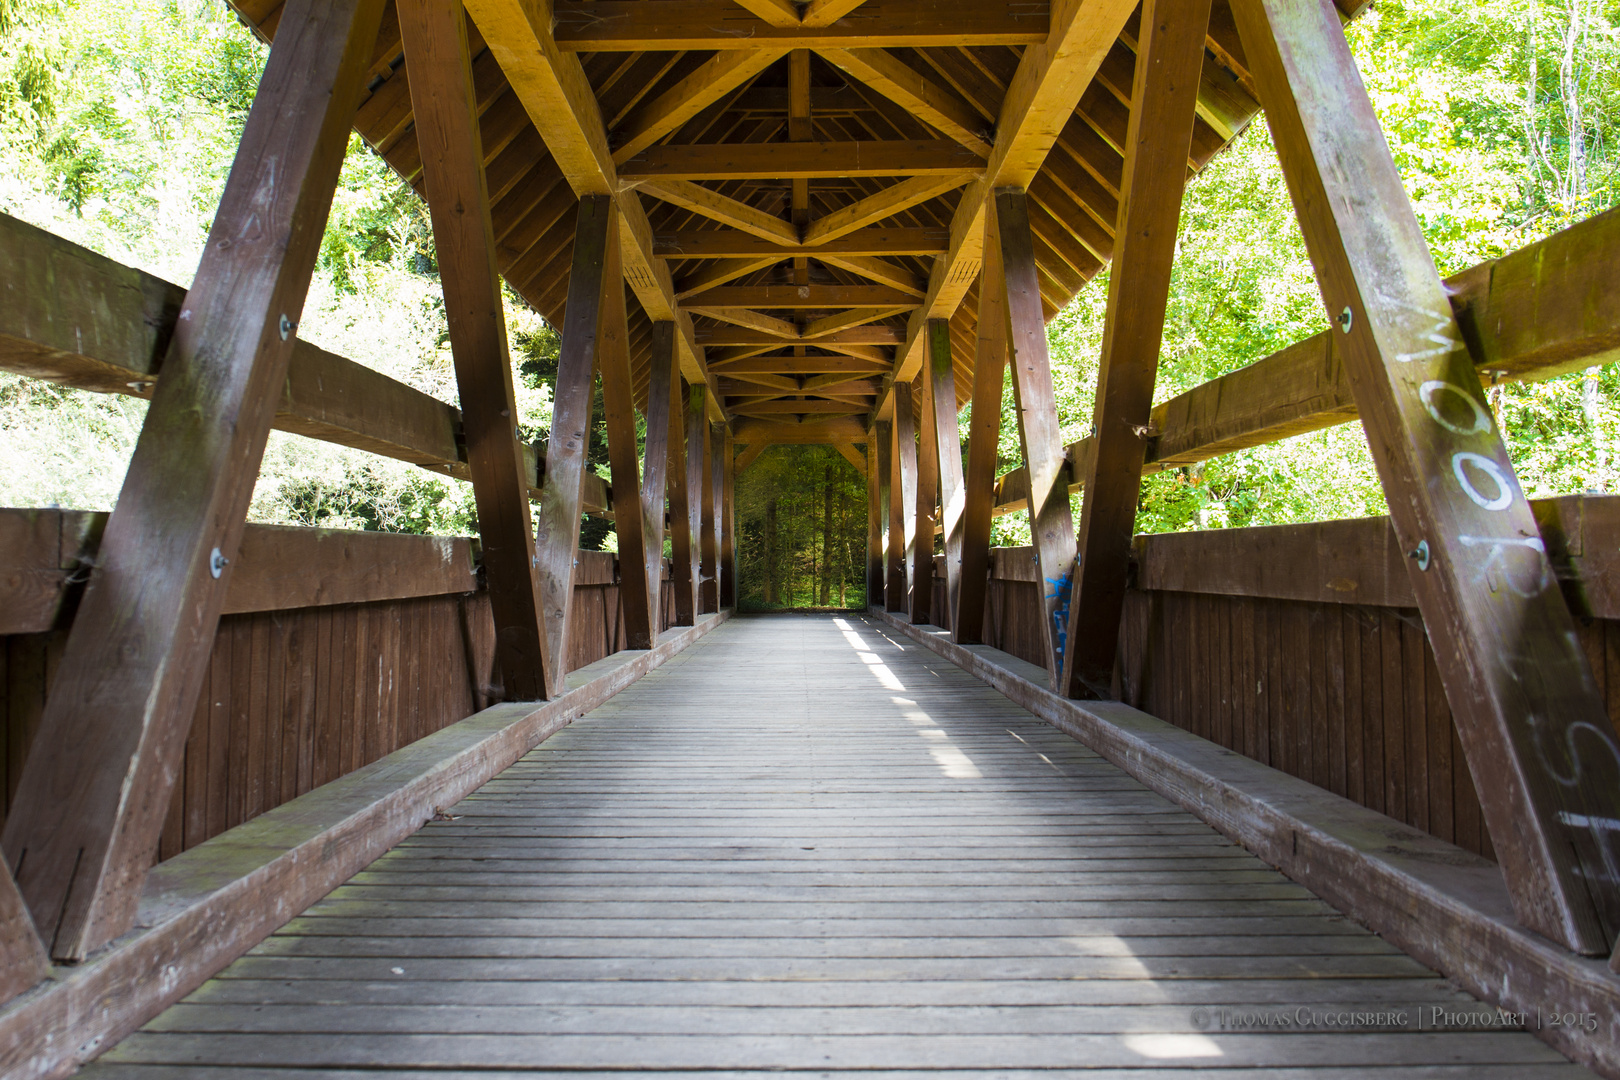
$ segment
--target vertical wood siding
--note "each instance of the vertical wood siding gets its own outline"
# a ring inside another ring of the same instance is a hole
[[[473,714],[490,703],[493,660],[493,624],[486,592],[223,616],[157,856],[164,859]],[[9,809],[68,631],[60,629],[47,633],[0,636],[0,780],[5,788],[0,823]],[[624,648],[623,617],[610,557],[581,558],[570,636],[570,668],[582,667]],[[673,623],[673,590],[663,589],[663,630]]]

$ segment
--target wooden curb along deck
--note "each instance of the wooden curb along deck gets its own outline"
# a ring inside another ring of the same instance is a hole
[[[375,1078],[653,1076],[871,1075],[1166,1080],[1193,1076],[1549,1080],[1590,1075],[1523,1033],[1434,1023],[1432,1014],[1495,1014],[1098,754],[882,623],[853,614],[741,617],[523,757],[86,1069],[85,1080],[282,1080],[313,1075]],[[1408,1024],[1298,1019],[1285,1030],[1232,1017],[1299,1013],[1407,1015]]]
[[[1392,943],[1478,997],[1508,1011],[1591,1013],[1599,1018],[1595,1032],[1578,1027],[1543,1027],[1537,1034],[1565,1054],[1607,1076],[1620,1076],[1620,979],[1603,960],[1578,958],[1516,924],[1498,866],[1459,848],[1120,703],[1064,699],[1046,689],[1046,670],[988,646],[954,644],[944,629],[916,624],[873,606],[868,615],[954,663],[1197,816]]]
[[[28,1080],[66,1075],[189,992],[417,829],[509,766],[535,746],[703,637],[731,615],[729,610],[699,617],[695,626],[666,630],[652,650],[618,652],[567,675],[568,693],[544,703],[509,703],[491,707],[157,865],[147,877],[135,929],[83,965],[54,967],[51,978],[0,1008],[0,1077]]]

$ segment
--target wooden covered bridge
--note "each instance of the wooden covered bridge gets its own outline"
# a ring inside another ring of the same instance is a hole
[[[1620,1076],[1620,748],[1620,509],[1601,496],[1527,502],[1486,404],[1481,381],[1542,379],[1611,360],[1620,346],[1620,219],[1604,215],[1445,282],[1438,276],[1341,31],[1357,4],[1292,0],[465,0],[241,0],[236,9],[273,47],[194,285],[185,291],[13,220],[0,220],[0,363],[9,371],[151,401],[116,511],[0,510],[1,1074],[246,1078],[808,1071],[1366,1076]],[[1332,329],[1155,407],[1154,380],[1184,184],[1265,107]],[[429,203],[459,387],[460,410],[298,339],[300,314],[351,127]],[[771,444],[835,445],[869,480],[868,610],[858,615],[735,617],[734,477]],[[1393,513],[1386,519],[1132,538],[1141,476],[1360,416]],[[270,427],[382,454],[472,481],[478,541],[244,525]],[[1061,442],[1044,323],[1111,264],[1095,426],[1079,443]],[[550,444],[520,441],[502,309],[502,281],[561,330]],[[995,476],[1001,395],[1010,365],[1024,468]],[[594,379],[605,398],[611,483],[584,469]],[[1033,547],[990,549],[992,516],[1028,509]],[[577,551],[582,514],[611,515],[619,554]]]

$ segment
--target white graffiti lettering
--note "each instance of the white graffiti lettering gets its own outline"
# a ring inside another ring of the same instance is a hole
[[[1492,430],[1491,416],[1480,403],[1461,386],[1442,380],[1429,380],[1419,386],[1419,396],[1426,410],[1434,421],[1451,432],[1461,435],[1483,434]],[[1472,422],[1468,427],[1455,423],[1444,416],[1436,400],[1436,393],[1449,394],[1467,404],[1472,411]]]
[[[1514,494],[1512,485],[1501,467],[1492,459],[1477,453],[1464,451],[1454,455],[1452,460],[1453,470],[1459,484],[1470,498],[1483,509],[1491,511],[1501,511],[1513,502]],[[1488,499],[1474,486],[1465,469],[1468,464],[1492,478],[1497,489],[1496,494]]]
[[[1519,538],[1499,538],[1458,535],[1458,542],[1468,548],[1490,548],[1485,561],[1475,578],[1486,581],[1494,571],[1500,570],[1509,588],[1516,594],[1527,599],[1537,597],[1552,585],[1554,581],[1550,566],[1545,557],[1545,545],[1539,537]],[[1505,550],[1513,548],[1528,550],[1535,553],[1536,581],[1532,586],[1521,587],[1506,563]]]

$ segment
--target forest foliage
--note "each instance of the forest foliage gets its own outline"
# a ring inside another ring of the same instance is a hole
[[[0,210],[183,285],[195,268],[267,50],[219,0],[0,0]],[[1349,29],[1349,38],[1438,267],[1446,275],[1531,242],[1620,202],[1620,0],[1379,0]],[[1156,397],[1160,401],[1325,328],[1322,305],[1265,124],[1258,122],[1190,183],[1183,211]],[[351,142],[299,334],[451,402],[456,389],[425,206],[356,136]],[[846,461],[822,447],[773,448],[739,479],[738,501],[744,592],[759,603],[834,603],[840,573],[848,603],[863,603],[864,482]],[[1147,478],[1138,523],[1143,531],[1285,522],[1383,513],[1384,502],[1359,424],[1349,424]],[[0,504],[109,508],[115,500],[145,405],[0,374]],[[467,485],[399,463],[289,435],[273,434],[252,507],[255,520],[405,531],[468,532],[475,524]],[[1491,387],[1489,395],[1525,487],[1532,496],[1615,489],[1620,418],[1620,371],[1596,368],[1543,383]],[[1089,430],[1106,294],[1106,276],[1092,282],[1048,328],[1065,439]],[[546,322],[510,295],[507,307],[523,433],[545,437],[558,338]],[[1009,389],[1003,404],[1000,472],[1020,464]],[[1025,542],[1028,522],[1017,514],[997,520],[997,542]],[[776,556],[762,546],[768,510],[774,503]],[[613,544],[598,526],[587,542]]]

